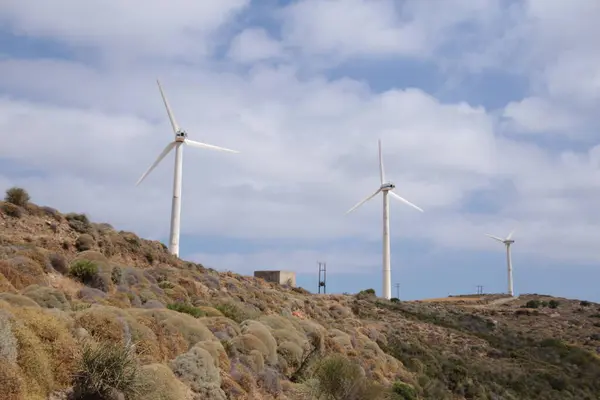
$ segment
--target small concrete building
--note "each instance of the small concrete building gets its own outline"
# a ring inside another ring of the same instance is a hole
[[[263,279],[268,282],[277,283],[281,285],[288,285],[292,287],[296,287],[296,276],[295,272],[291,271],[267,270],[261,271],[254,271],[254,277]]]

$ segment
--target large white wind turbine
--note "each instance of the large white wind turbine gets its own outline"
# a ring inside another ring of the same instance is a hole
[[[179,256],[179,251],[180,222],[181,208],[182,176],[182,166],[183,144],[194,147],[210,149],[234,153],[240,153],[236,151],[187,139],[187,132],[179,127],[172,112],[169,104],[158,79],[157,83],[173,129],[175,136],[174,140],[166,145],[162,152],[151,166],[141,177],[135,185],[139,185],[173,148],[175,148],[175,160],[174,177],[171,219],[169,249],[172,254]]]
[[[500,242],[505,244],[506,248],[507,256],[508,290],[508,294],[514,297],[513,286],[512,265],[510,249],[511,244],[515,242],[515,241],[511,239],[515,231],[514,230],[505,238],[507,239],[502,239],[494,235],[486,234],[487,236]]]
[[[388,193],[393,197],[402,202],[422,212],[422,209],[393,192],[393,189],[396,187],[394,183],[385,180],[384,168],[383,164],[382,153],[381,140],[378,141],[379,152],[380,187],[372,194],[347,211],[347,214],[358,208],[381,192],[383,193],[383,271],[382,296],[387,299],[391,299],[391,280],[390,257],[389,219],[389,214]]]

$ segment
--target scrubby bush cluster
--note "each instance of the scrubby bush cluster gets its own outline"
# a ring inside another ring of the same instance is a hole
[[[590,399],[600,391],[600,363],[594,353],[599,341],[595,308],[589,303],[524,297],[525,308],[470,308],[378,299],[371,288],[355,294],[314,296],[300,288],[283,287],[228,272],[222,273],[173,257],[162,243],[143,240],[130,232],[119,232],[109,225],[92,223],[85,214],[62,214],[53,209],[36,207],[23,192],[13,191],[6,196],[1,217],[8,229],[0,233],[0,399],[20,400],[49,398],[152,400],[248,400],[304,400],[529,399]],[[17,211],[19,221],[5,211],[6,207]],[[533,314],[519,319],[516,311]]]

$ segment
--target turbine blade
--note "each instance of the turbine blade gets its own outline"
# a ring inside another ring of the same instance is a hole
[[[239,151],[216,146],[198,142],[187,139],[186,140],[185,138],[184,143],[190,146],[200,148],[204,148],[234,153],[239,153]]]
[[[175,119],[174,114],[173,114],[167,99],[164,93],[161,85],[159,81],[157,79],[157,83],[165,106],[172,126],[174,133],[176,133],[179,131],[179,127]]]
[[[136,184],[136,186],[140,184],[145,178],[162,160],[176,144],[175,140],[166,146],[155,161],[150,167],[141,177]]]
[[[502,239],[496,236],[488,234],[485,235],[496,240],[500,242],[504,242],[504,239]]]
[[[379,154],[379,162],[380,176],[381,184],[383,184],[385,180],[384,168],[382,154],[382,150],[381,139],[378,140]]]
[[[512,237],[512,236],[516,230],[517,229],[513,229],[509,234],[506,239],[506,240],[510,240]]]
[[[392,191],[391,190],[387,192],[398,200],[418,210],[422,212],[424,212],[421,208],[412,203],[398,195]]]
[[[381,189],[378,189],[378,190],[360,202],[345,213],[348,214],[362,205],[374,197],[380,192],[381,192]]]

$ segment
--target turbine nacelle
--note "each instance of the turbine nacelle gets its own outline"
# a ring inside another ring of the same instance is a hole
[[[394,183],[390,182],[385,182],[387,183],[383,183],[380,188],[381,191],[386,191],[393,190],[396,186]]]
[[[186,131],[182,129],[179,129],[175,134],[175,141],[178,142],[184,142],[188,135]]]

